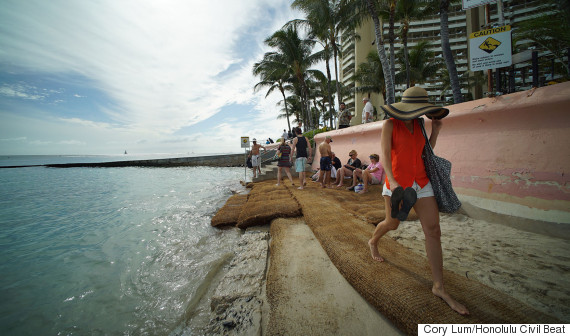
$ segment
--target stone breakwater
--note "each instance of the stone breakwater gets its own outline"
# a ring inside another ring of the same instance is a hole
[[[265,298],[264,288],[268,258],[269,232],[255,231],[246,231],[241,238],[236,249],[235,256],[229,264],[229,270],[217,287],[211,300],[210,322],[207,327],[206,334],[215,335],[261,335],[262,308]]]
[[[46,167],[57,168],[93,167],[96,168],[103,167],[170,167],[193,166],[231,167],[243,167],[245,164],[245,154],[230,154],[228,155],[218,155],[194,157],[171,158],[163,159],[140,160],[124,161],[119,161],[92,163],[77,163],[55,164],[47,164]]]

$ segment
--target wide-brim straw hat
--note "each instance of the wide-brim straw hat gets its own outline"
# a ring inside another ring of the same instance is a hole
[[[404,91],[402,101],[397,103],[384,105],[380,107],[385,113],[394,118],[401,120],[412,120],[425,114],[429,119],[441,119],[445,117],[449,114],[449,110],[445,108],[429,103],[428,95],[426,90],[420,87],[414,86]]]

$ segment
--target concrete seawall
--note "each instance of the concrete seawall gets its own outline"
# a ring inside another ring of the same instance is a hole
[[[470,215],[503,223],[536,232],[570,238],[570,179],[568,175],[570,168],[570,82],[555,85],[493,98],[487,98],[450,106],[450,115],[445,119],[435,150],[436,154],[452,161],[452,180],[454,187],[464,204],[463,210]],[[383,121],[325,133],[333,137],[332,149],[344,164],[348,159],[348,152],[353,149],[357,150],[362,161],[369,164],[368,156],[372,153],[380,154],[380,138]],[[323,142],[325,134],[315,136],[317,143]],[[426,127],[429,135],[431,124],[428,120]],[[318,152],[314,162],[319,162]]]

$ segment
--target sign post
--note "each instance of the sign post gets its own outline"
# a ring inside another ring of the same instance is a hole
[[[241,147],[245,149],[245,153],[244,172],[244,183],[248,182],[247,181],[247,150],[250,146],[250,144],[249,137],[241,137],[241,143],[240,141]]]

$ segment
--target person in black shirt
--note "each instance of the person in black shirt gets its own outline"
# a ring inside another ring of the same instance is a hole
[[[296,128],[295,131],[297,135],[292,144],[291,162],[293,162],[293,154],[297,153],[295,164],[296,172],[299,172],[300,186],[298,189],[302,190],[306,184],[305,177],[305,164],[310,162],[312,159],[312,149],[308,138],[302,135],[302,131],[300,128]],[[307,147],[308,149],[308,156],[307,153]]]
[[[343,186],[344,178],[344,176],[352,176],[354,170],[361,167],[362,166],[361,162],[357,157],[358,153],[354,150],[352,150],[349,154],[349,159],[347,163],[341,168],[337,171],[336,182],[337,186],[335,187],[339,188]]]

